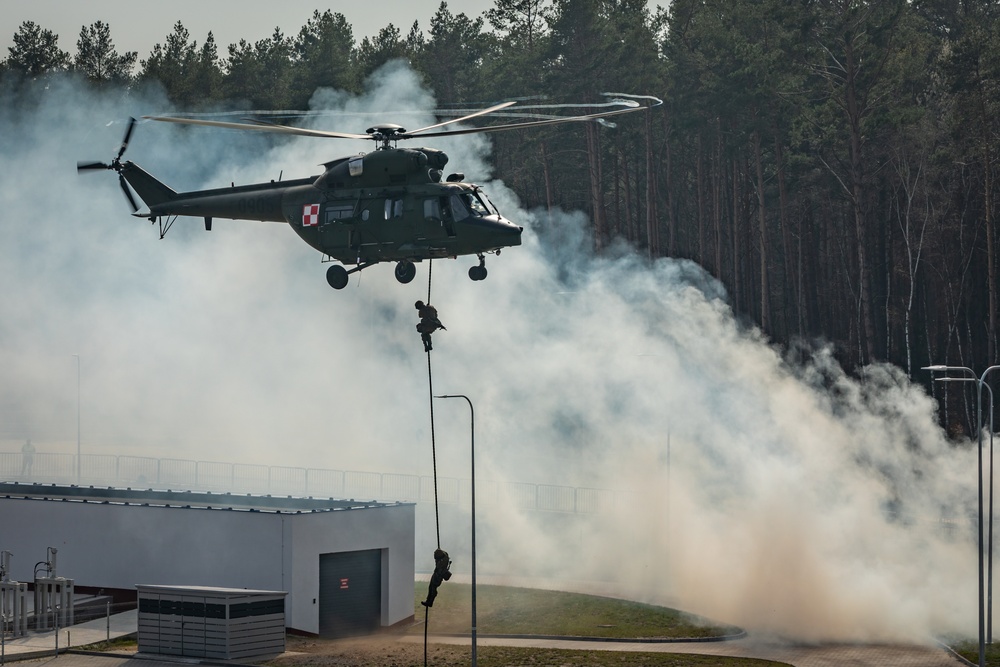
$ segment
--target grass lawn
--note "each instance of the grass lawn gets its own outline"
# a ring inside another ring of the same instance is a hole
[[[701,638],[740,633],[738,628],[714,625],[708,621],[672,609],[611,598],[554,591],[477,584],[477,627],[479,635],[500,634],[552,635],[603,638]],[[446,582],[439,589],[437,598],[429,616],[429,631],[436,634],[469,633],[471,628],[471,585]],[[426,610],[419,602],[426,598],[427,582],[417,582],[415,586],[415,620],[423,622]],[[423,633],[422,623],[418,623],[411,631]]]
[[[979,654],[978,651],[978,639],[961,639],[946,642],[954,651],[973,664],[978,665]],[[1000,645],[996,644],[987,644],[985,648],[985,665],[988,667],[1000,667]]]
[[[714,636],[738,632],[737,628],[709,625],[703,620],[666,608],[603,597],[540,590],[494,586],[477,586],[477,615],[480,634],[526,634],[632,638],[643,637],[663,637],[676,638]],[[718,667],[788,667],[783,663],[754,659],[684,654],[479,646],[477,664],[481,667]],[[424,663],[423,646],[417,643],[401,642],[389,635],[374,635],[368,638],[329,640],[289,635],[288,654],[260,663],[269,667],[421,667]],[[447,582],[441,589],[430,614],[431,627],[434,633],[468,633],[471,613],[471,586]],[[467,667],[470,659],[470,647],[433,644],[428,649],[428,663],[438,667]],[[416,623],[410,632],[423,633],[424,608],[418,603],[425,597],[427,584],[419,581],[415,586]],[[135,648],[135,638],[129,638],[87,647],[93,651]]]

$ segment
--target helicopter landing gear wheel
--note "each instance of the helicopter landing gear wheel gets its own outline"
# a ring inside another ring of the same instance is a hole
[[[485,266],[485,258],[481,255],[479,255],[479,265],[470,268],[468,273],[470,278],[474,281],[479,281],[484,280],[487,276],[487,270]]]
[[[327,271],[327,281],[332,288],[339,290],[344,288],[348,284],[349,278],[347,270],[342,265],[331,265]]]
[[[402,260],[397,263],[395,269],[395,277],[399,283],[406,284],[412,281],[416,274],[416,268],[414,264],[407,260]]]

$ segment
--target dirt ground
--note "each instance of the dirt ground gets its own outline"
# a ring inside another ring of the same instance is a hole
[[[383,633],[373,636],[349,639],[327,640],[310,637],[287,637],[286,654],[265,663],[273,667],[367,667],[373,665],[389,667],[407,667],[424,664],[424,648],[422,642],[401,641],[399,633]],[[470,664],[470,647],[429,644],[426,662],[437,667],[456,667]]]

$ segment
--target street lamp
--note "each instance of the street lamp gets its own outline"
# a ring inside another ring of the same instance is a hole
[[[987,643],[992,644],[992,602],[993,580],[993,545],[994,501],[994,440],[993,436],[994,428],[993,416],[994,408],[994,399],[992,389],[987,383],[981,385],[989,391],[990,399],[990,445],[989,468],[989,515],[988,519],[989,527],[988,533],[987,580],[987,635],[986,639]]]
[[[81,481],[81,446],[80,423],[80,406],[81,402],[80,379],[81,375],[80,368],[80,354],[71,355],[76,358],[77,362],[77,455],[76,459],[77,477],[77,484],[79,485]]]
[[[472,589],[471,600],[471,626],[472,666],[477,667],[477,619],[476,596],[476,500],[475,473],[475,442],[474,409],[472,401],[465,395],[439,395],[434,398],[449,399],[460,398],[465,400],[468,404],[470,409],[471,455],[471,585]]]
[[[979,377],[972,369],[967,367],[940,365],[933,365],[922,368],[928,371],[960,371],[968,376],[961,378],[936,378],[932,376],[932,380],[941,381],[964,381],[977,382],[977,426],[978,448],[978,506],[979,584],[979,667],[985,667],[985,652],[986,634],[985,609],[984,544],[983,513],[984,508],[983,477],[982,402],[982,391],[987,375],[994,370],[999,369],[1000,365],[989,366]],[[991,498],[992,496],[992,473],[991,475]],[[992,399],[991,401],[991,423],[992,421]]]
[[[994,560],[993,555],[994,538],[993,534],[994,524],[994,422],[993,414],[994,408],[994,398],[992,390],[988,383],[983,383],[982,387],[988,390],[990,397],[990,426],[989,483],[988,513],[987,558],[986,609],[986,644],[992,644],[992,611],[993,569]],[[973,378],[938,378],[938,381],[973,381]]]

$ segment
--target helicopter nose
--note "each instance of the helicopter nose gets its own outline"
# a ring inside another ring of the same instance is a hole
[[[490,216],[481,220],[481,223],[495,239],[502,239],[502,243],[506,246],[521,245],[521,234],[524,228],[514,224],[505,218],[498,216]]]
[[[508,243],[511,245],[519,245],[521,242],[521,235],[523,231],[523,227],[514,224],[504,218],[500,218],[497,222],[497,227],[499,232],[509,239]]]

